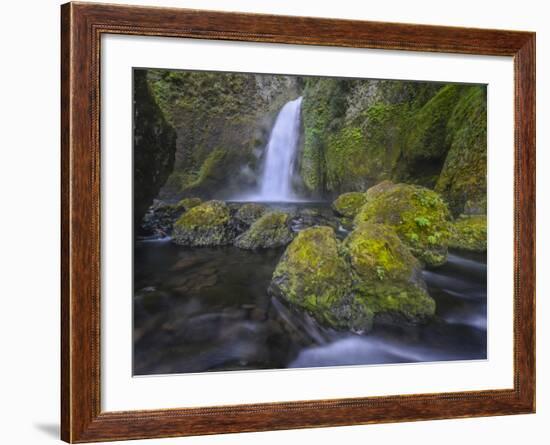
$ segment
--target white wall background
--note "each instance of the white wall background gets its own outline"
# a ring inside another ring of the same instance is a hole
[[[59,0],[29,0],[6,2],[2,5],[0,89],[0,212],[1,257],[0,304],[0,407],[1,417],[0,442],[12,444],[40,444],[58,441],[59,391],[59,20]],[[386,0],[378,2],[302,0],[131,0],[118,2],[126,3],[283,14],[319,16],[402,22],[531,30],[537,32],[538,198],[538,361],[537,415],[439,421],[175,439],[151,440],[150,444],[212,444],[349,443],[362,443],[456,444],[489,442],[504,445],[526,441],[534,445],[547,443],[550,418],[550,365],[549,360],[550,318],[550,276],[544,273],[550,261],[550,239],[542,224],[549,218],[550,206],[544,191],[550,187],[550,180],[543,170],[549,161],[550,130],[546,123],[550,118],[550,88],[546,80],[550,78],[550,17],[545,2],[535,0],[493,1],[466,0],[445,3],[438,0]]]

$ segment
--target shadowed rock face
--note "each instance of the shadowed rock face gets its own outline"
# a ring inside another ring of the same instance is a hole
[[[134,70],[134,77],[134,214],[134,230],[138,231],[143,217],[157,195],[173,169],[176,146],[176,132],[166,120],[152,95],[147,82],[147,72],[143,70]]]

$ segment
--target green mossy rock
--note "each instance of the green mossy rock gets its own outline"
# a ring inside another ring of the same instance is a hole
[[[466,90],[456,105],[447,125],[450,148],[444,164],[434,189],[446,199],[453,214],[458,215],[462,213],[477,214],[485,214],[487,205],[486,201],[487,177],[487,107],[486,86],[475,86]]]
[[[486,252],[487,248],[487,220],[486,216],[477,215],[475,216],[463,216],[456,220],[453,224],[449,241],[449,247],[462,250],[481,252]]]
[[[385,180],[371,187],[365,192],[366,200],[371,200],[375,199],[378,195],[387,191],[395,187],[394,183],[388,180]]]
[[[354,218],[360,209],[366,202],[366,194],[359,192],[350,192],[342,194],[332,203],[332,207],[335,212],[339,215],[348,218]]]
[[[278,211],[274,211],[265,214],[252,224],[249,229],[235,240],[235,246],[244,249],[252,250],[285,246],[292,241],[294,235],[290,228],[290,219],[288,214]]]
[[[254,203],[247,203],[241,206],[240,206],[234,216],[238,221],[243,223],[248,226],[252,224],[257,220],[266,213],[266,209],[263,205]]]
[[[176,210],[186,211],[190,210],[190,209],[199,205],[202,203],[202,199],[195,197],[191,197],[189,198],[185,198],[179,201],[175,206]]]
[[[344,247],[352,269],[355,299],[359,300],[371,310],[376,317],[381,317],[407,321],[413,323],[423,322],[431,318],[435,313],[435,302],[428,294],[422,278],[420,264],[390,226],[366,222],[361,224],[344,240]]]
[[[230,244],[233,242],[235,235],[231,222],[229,207],[224,202],[212,200],[204,203],[192,208],[181,216],[174,225],[173,236],[173,241],[178,244],[189,246],[216,246]]]
[[[438,194],[433,191],[420,186],[398,184],[386,191],[378,194],[374,199],[367,201],[353,221],[356,226],[363,222],[383,223],[392,226],[400,238],[411,250],[415,256],[429,266],[439,266],[446,262],[450,229],[450,213],[446,204]]]
[[[337,329],[368,330],[372,327],[373,314],[367,307],[359,302],[354,301],[351,297],[352,282],[349,265],[344,257],[341,245],[330,227],[319,226],[302,230],[287,248],[274,272],[270,288],[271,293],[285,300],[293,306],[308,312],[320,323]]]

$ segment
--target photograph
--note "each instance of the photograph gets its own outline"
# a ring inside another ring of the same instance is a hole
[[[133,225],[133,286],[133,374],[137,376],[208,372],[487,360],[487,85],[416,80],[400,80],[181,70],[133,67]]]

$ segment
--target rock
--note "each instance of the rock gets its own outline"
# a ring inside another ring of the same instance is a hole
[[[175,224],[173,232],[173,241],[177,244],[189,246],[215,246],[231,244],[235,237],[235,232],[231,222],[229,207],[224,202],[213,200],[204,203],[192,208],[181,216]]]
[[[365,193],[359,192],[350,192],[339,195],[337,199],[332,203],[332,208],[338,215],[349,218],[354,218],[357,214],[361,207],[366,203],[367,197]]]
[[[144,216],[154,199],[172,171],[174,165],[176,146],[176,131],[167,121],[156,101],[148,83],[147,71],[136,69],[134,73],[134,142],[133,146],[134,162],[133,174],[134,182],[134,230],[138,233]]]
[[[330,209],[309,208],[305,208],[299,210],[292,218],[291,227],[293,231],[297,232],[309,227],[318,226],[327,226],[331,227],[335,230],[337,230],[340,224],[338,219]]]
[[[451,235],[449,242],[449,247],[464,250],[482,252],[486,252],[487,248],[487,221],[486,216],[476,215],[478,216],[463,216],[456,220],[452,226]]]
[[[259,166],[258,152],[262,152],[267,143],[272,125],[281,107],[289,100],[298,96],[298,78],[294,76],[274,75],[257,75],[244,73],[180,71],[157,69],[146,69],[148,81],[155,100],[167,119],[177,131],[177,144],[175,148],[175,161],[169,175],[160,192],[160,197],[167,200],[173,200],[186,196],[199,196],[204,199],[219,195],[222,190],[227,197],[236,194],[245,187],[253,187],[256,177],[246,172],[256,171]]]
[[[159,200],[155,200],[149,208],[143,218],[141,225],[142,233],[152,234],[158,236],[166,236],[172,232],[173,224],[181,215],[185,210],[177,205],[169,204]]]
[[[364,306],[356,307],[348,301],[352,286],[350,267],[343,256],[341,245],[331,228],[320,226],[306,229],[300,232],[287,248],[274,272],[269,292],[288,302],[293,306],[308,312],[318,321],[322,324],[342,329],[369,330],[372,325],[372,313]]]
[[[438,194],[433,191],[420,186],[404,184],[396,184],[396,185],[368,200],[353,221],[356,226],[363,222],[382,223],[392,226],[398,235],[416,257],[429,266],[439,266],[446,262],[450,229],[450,214],[446,204]]]
[[[395,185],[392,181],[386,180],[383,181],[371,187],[367,190],[365,194],[366,196],[366,200],[370,200],[375,199],[378,195],[387,191],[395,187]]]
[[[344,249],[351,265],[354,284],[354,291],[355,298],[368,307],[376,316],[394,319],[403,319],[408,322],[414,323],[423,322],[431,318],[435,312],[435,302],[426,291],[426,286],[422,278],[420,264],[390,226],[366,222],[359,225],[344,241]]]
[[[247,203],[239,207],[234,216],[238,221],[246,225],[247,227],[251,225],[262,216],[266,212],[266,208],[262,205],[254,203]]]
[[[290,219],[288,214],[278,211],[274,211],[265,214],[251,225],[249,229],[235,240],[235,245],[242,249],[247,249],[251,250],[256,249],[270,248],[284,246],[291,242],[294,234],[290,229]]]
[[[457,102],[452,114],[447,123],[447,140],[451,142],[449,150],[434,189],[445,198],[454,216],[464,213],[486,214],[487,204],[486,200],[487,180],[487,87],[478,85],[467,88]]]
[[[182,199],[176,204],[176,208],[179,210],[186,211],[190,210],[190,209],[199,205],[203,202],[202,201],[201,199],[197,197],[189,197],[191,198],[186,198]]]

